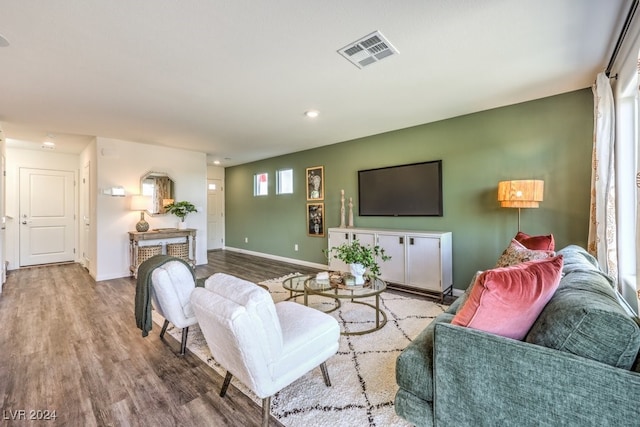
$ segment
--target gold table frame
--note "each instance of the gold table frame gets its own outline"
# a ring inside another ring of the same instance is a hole
[[[295,275],[284,280],[282,283],[283,288],[289,291],[289,297],[285,299],[285,301],[294,300],[298,297],[305,296],[305,282],[314,276],[308,275]],[[323,311],[326,313],[330,313],[336,310],[341,307],[341,303],[340,299],[334,298],[332,296],[328,297],[335,300],[335,305],[331,310]],[[307,304],[305,298],[305,306]]]
[[[324,282],[318,282],[315,277],[311,277],[304,282],[304,304],[308,306],[308,294],[318,295],[336,299],[348,299],[353,303],[369,306],[375,310],[376,322],[376,327],[360,331],[349,332],[345,331],[341,331],[341,335],[361,335],[371,333],[379,330],[387,324],[387,315],[380,307],[380,294],[387,289],[386,282],[378,278],[371,278],[372,284],[361,286],[356,286],[334,287],[328,281]],[[375,305],[365,302],[355,300],[358,299],[373,297],[375,297]]]

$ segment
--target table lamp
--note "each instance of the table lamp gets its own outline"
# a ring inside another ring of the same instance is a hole
[[[136,230],[139,232],[145,232],[149,230],[149,223],[145,221],[144,212],[146,210],[148,210],[151,204],[151,196],[135,195],[131,197],[131,210],[136,211],[140,211],[140,221],[136,225]]]
[[[510,181],[501,181],[498,185],[498,200],[501,204],[501,207],[514,208],[518,208],[518,231],[520,231],[520,214],[521,208],[539,208],[539,202],[543,200],[544,184],[544,180],[512,180]]]

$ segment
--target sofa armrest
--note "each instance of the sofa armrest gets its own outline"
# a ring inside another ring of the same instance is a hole
[[[613,367],[564,352],[498,336],[473,329],[447,324],[439,324],[435,326],[434,341],[434,415],[435,425],[517,425],[521,426],[594,425],[626,425],[638,423],[638,407],[640,400],[640,374]]]

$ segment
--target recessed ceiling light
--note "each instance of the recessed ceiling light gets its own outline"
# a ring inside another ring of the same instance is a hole
[[[219,165],[221,162],[219,160],[215,160],[212,162],[216,165]]]
[[[304,113],[305,115],[306,116],[310,118],[314,118],[318,117],[319,113],[317,110],[309,110]]]

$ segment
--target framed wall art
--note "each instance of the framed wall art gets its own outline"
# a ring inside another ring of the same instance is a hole
[[[307,235],[315,237],[324,237],[324,203],[307,203]]]
[[[315,167],[306,168],[307,195],[307,201],[320,200],[324,200],[324,170],[323,166],[317,166]]]

